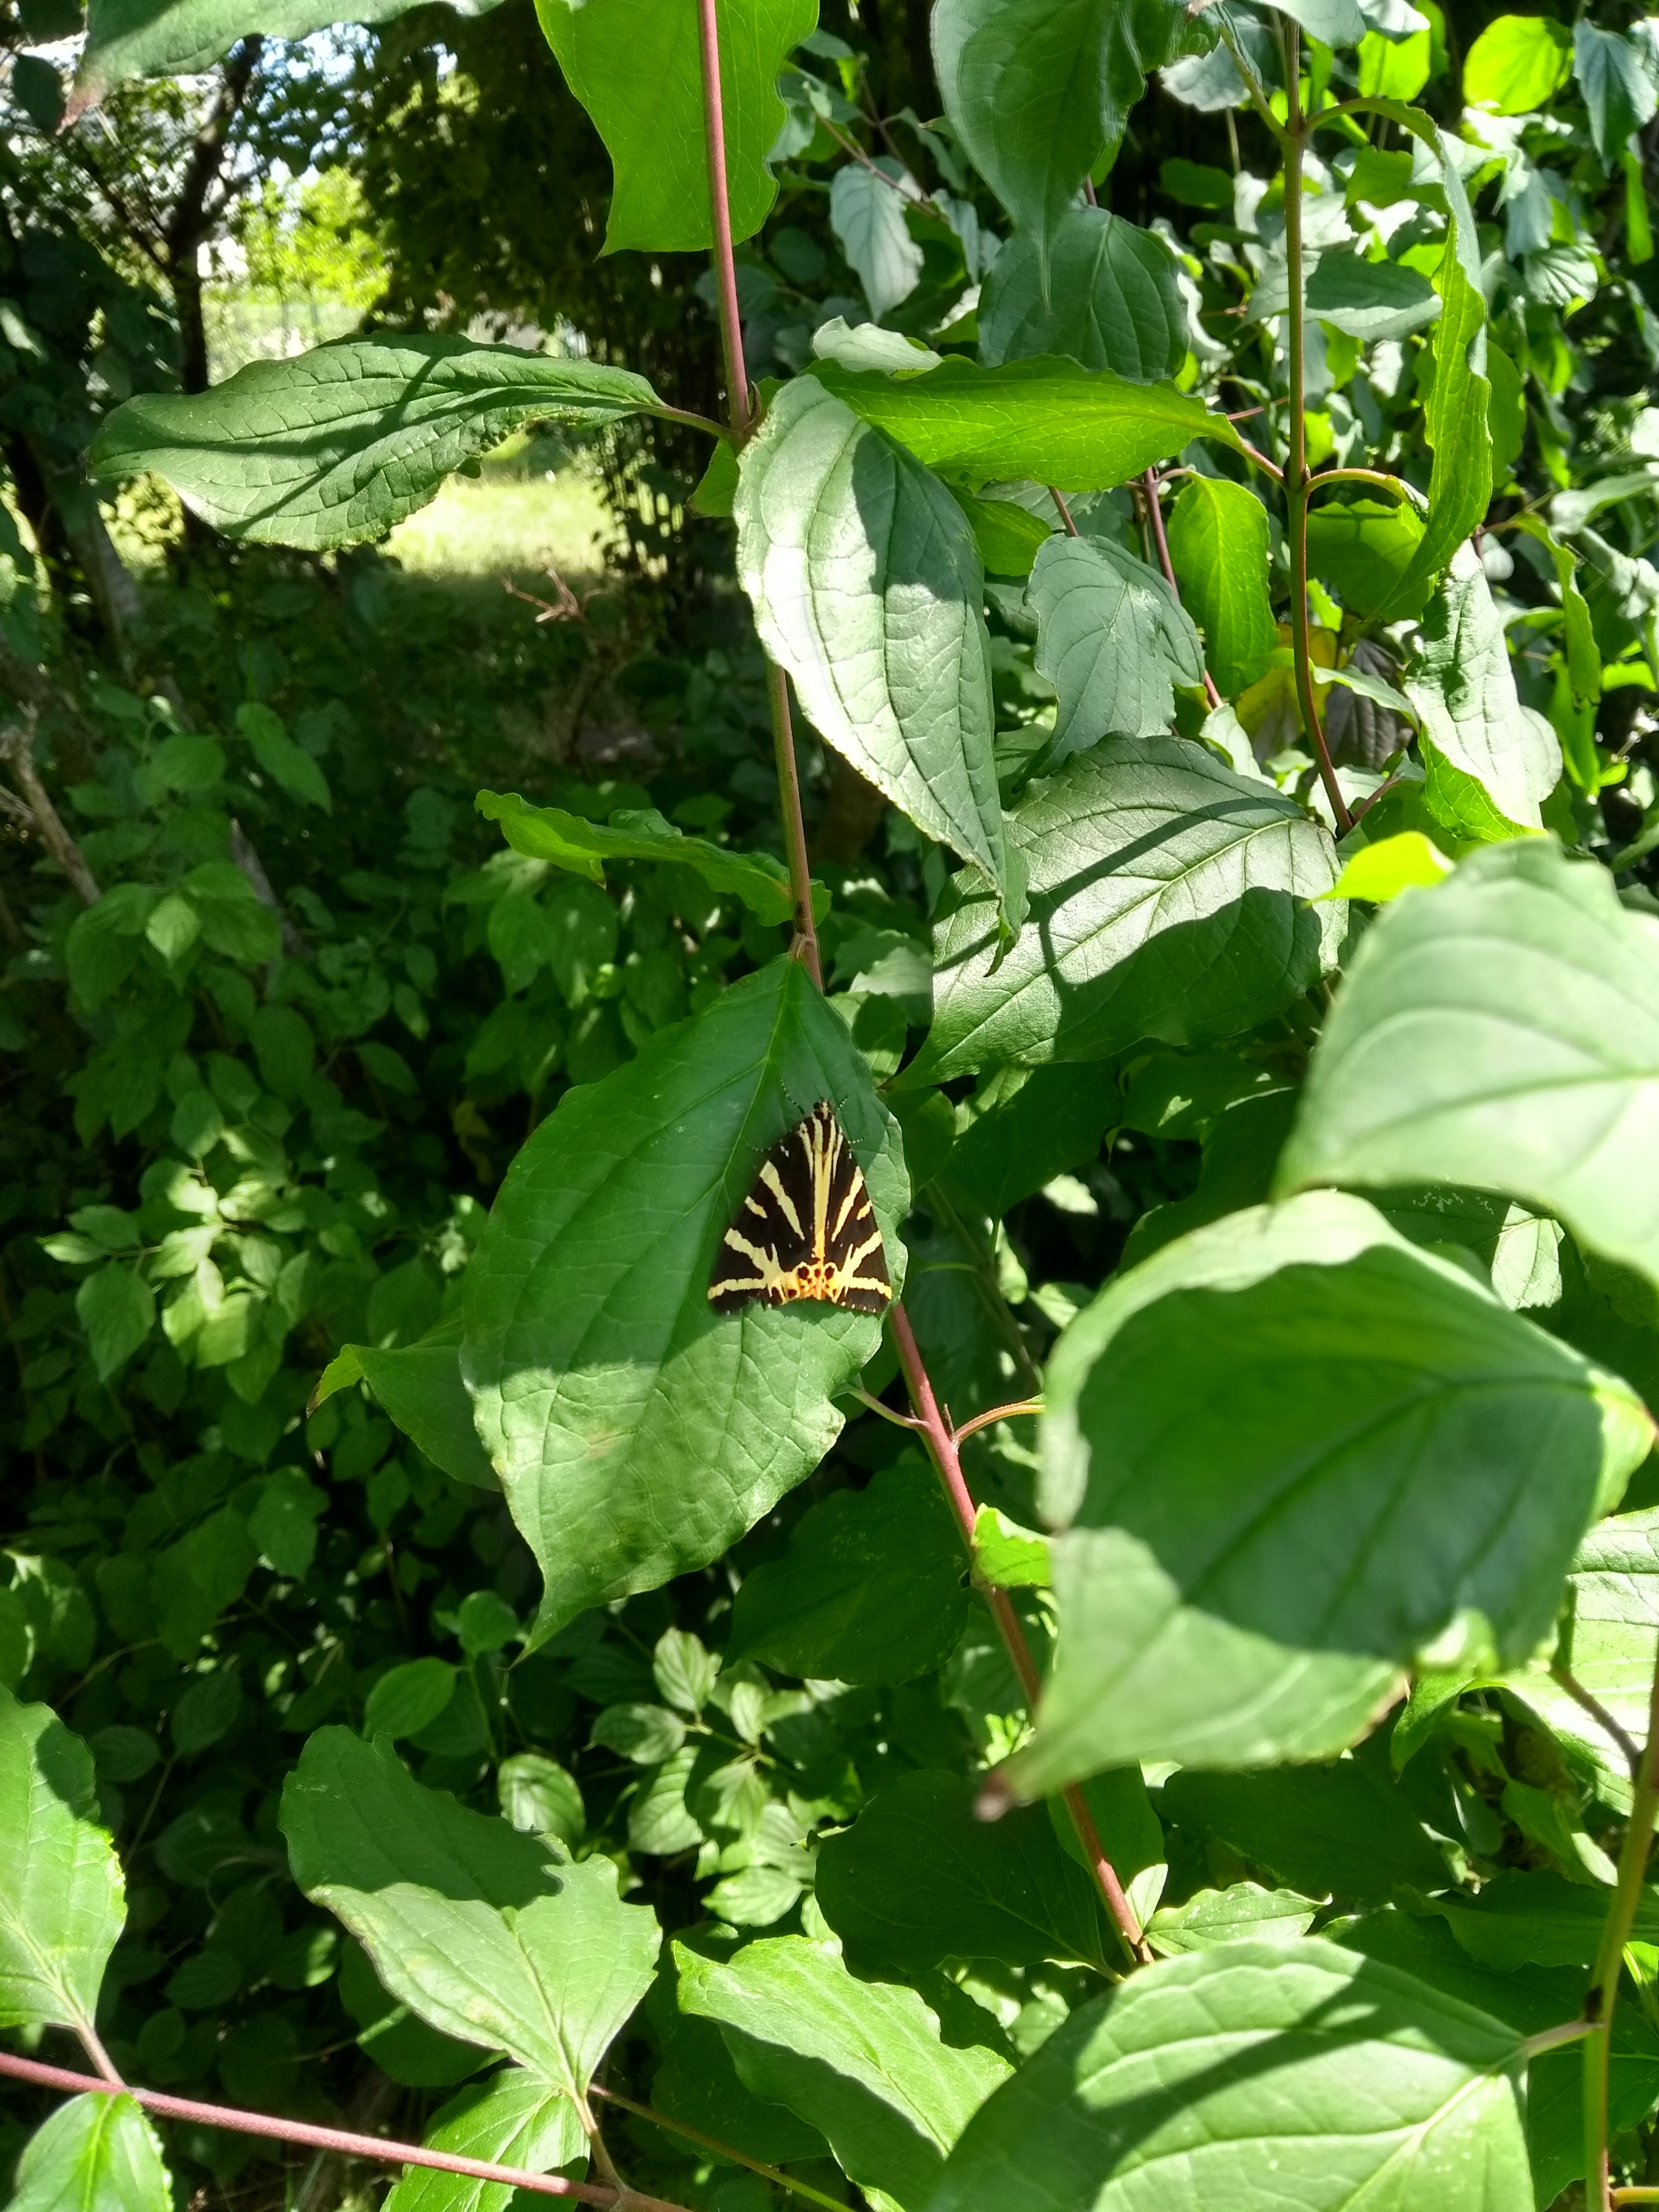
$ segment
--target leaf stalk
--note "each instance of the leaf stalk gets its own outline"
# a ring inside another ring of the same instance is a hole
[[[1625,1952],[1640,1901],[1659,1800],[1659,1656],[1657,1653],[1650,1691],[1647,1738],[1635,1780],[1632,1809],[1620,1851],[1613,1899],[1606,1919],[1583,2016],[1589,2027],[1585,2041],[1583,2080],[1587,2201],[1595,2212],[1610,2212],[1616,2198],[1609,2185],[1607,2105],[1611,2030]],[[1659,2191],[1638,2200],[1620,2191],[1617,2201],[1659,2201]]]

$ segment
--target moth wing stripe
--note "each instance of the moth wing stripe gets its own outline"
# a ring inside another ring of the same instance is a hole
[[[832,1239],[838,1239],[845,1229],[850,1212],[863,1190],[862,1178],[855,1168],[852,1181],[843,1199],[830,1233]]]
[[[878,1230],[864,1242],[849,1251],[842,1262],[843,1271],[856,1267],[875,1253],[882,1251],[882,1241]]]
[[[799,1237],[804,1235],[800,1217],[792,1197],[785,1186],[777,1165],[769,1158],[763,1163],[757,1180],[766,1187],[778,1203],[795,1235]]]

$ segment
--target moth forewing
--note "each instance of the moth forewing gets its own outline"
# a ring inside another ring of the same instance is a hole
[[[767,1152],[716,1253],[707,1296],[717,1311],[732,1312],[750,1301],[776,1305],[802,1301],[823,1302],[871,1314],[882,1312],[893,1297],[881,1235],[861,1170],[830,1101],[821,1101]]]

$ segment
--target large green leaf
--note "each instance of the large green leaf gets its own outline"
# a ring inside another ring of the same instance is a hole
[[[1559,1632],[1556,1656],[1635,1741],[1645,1739],[1656,1651],[1659,1647],[1659,1510],[1650,1510],[1606,1520],[1587,1534],[1569,1578],[1566,1606]],[[1598,1773],[1597,1794],[1613,1805],[1628,1804],[1632,1780],[1624,1748],[1613,1735],[1555,1680],[1541,1661],[1507,1678],[1508,1687],[1558,1735],[1581,1749]],[[1659,1925],[1640,1938],[1659,1943]]]
[[[1174,719],[1174,686],[1198,687],[1203,681],[1203,651],[1191,619],[1163,576],[1109,540],[1055,535],[1036,553],[1027,600],[1038,624],[1036,665],[1056,689],[1056,715],[1048,761],[1053,765],[1111,735],[1140,739],[1170,730]]]
[[[1147,74],[1185,52],[1212,46],[1213,37],[1193,31],[1179,0],[941,0],[932,18],[935,70],[948,116],[971,160],[1021,229],[1030,233],[1046,255],[1086,176],[1121,141],[1128,111],[1141,96]]]
[[[21,1705],[0,1687],[0,2026],[64,2025],[72,2027],[93,2022],[106,1962],[125,1923],[125,1895],[121,1869],[105,1830],[99,1825],[92,1757],[46,1705]]]
[[[1340,1938],[1345,1946],[1410,1973],[1439,1992],[1502,2020],[1522,2035],[1541,2034],[1577,2015],[1586,1981],[1583,1970],[1532,1967],[1498,1973],[1458,1951],[1443,1928],[1394,1908],[1352,1922]],[[1583,2052],[1579,2044],[1571,2044],[1530,2057],[1527,2074],[1526,2129],[1536,2204],[1553,2207],[1566,2186],[1584,2173]],[[1609,2057],[1608,2133],[1614,2136],[1638,2125],[1652,2111],[1654,2075],[1659,2069],[1659,2039],[1635,2007],[1622,2003],[1614,2019]],[[1605,1917],[1607,1892],[1579,1888],[1576,1894]]]
[[[1364,2203],[1397,2212],[1511,2212],[1533,2202],[1523,2132],[1521,2038],[1510,2028],[1399,1972],[1322,1941],[1243,1942],[1158,1965],[1075,2012],[966,2130],[929,2209],[935,2212],[1210,2212],[1221,2206],[1336,2212]]]
[[[1169,518],[1168,536],[1170,556],[1186,607],[1204,633],[1205,654],[1211,675],[1224,696],[1233,697],[1262,672],[1279,641],[1269,591],[1271,562],[1269,527],[1265,507],[1248,489],[1226,479],[1194,475],[1183,488]]]
[[[799,963],[782,959],[725,992],[706,1012],[652,1039],[638,1057],[602,1080],[569,1090],[514,1161],[466,1277],[464,1370],[480,1432],[547,1582],[539,1626],[547,1633],[588,1606],[658,1584],[715,1558],[819,1462],[842,1425],[831,1401],[877,1349],[880,1324],[872,1317],[819,1304],[714,1314],[706,1297],[714,1254],[769,1147],[822,1097],[833,1103],[865,1172],[896,1279],[902,1256],[896,1227],[908,1201],[896,1127],[875,1097],[866,1064]]]
[[[728,1656],[757,1657],[774,1668],[806,1678],[897,1685],[941,1665],[960,1638],[969,1604],[964,1547],[931,1467],[915,1458],[878,1475],[863,1492],[838,1491],[811,1509],[796,1526],[785,1557],[762,1564],[745,1576],[733,1606]]]
[[[793,678],[805,708],[822,735],[927,835],[951,847],[1005,892],[1008,866],[993,752],[994,714],[981,558],[968,520],[936,477],[830,394],[820,380],[804,376],[784,388],[743,457],[736,505],[738,572],[767,647]]]
[[[536,0],[540,23],[572,90],[592,118],[612,160],[615,179],[604,250],[696,251],[710,247],[712,237],[697,9],[664,0]],[[771,209],[778,189],[765,159],[787,118],[776,82],[786,56],[817,26],[817,0],[721,0],[718,15],[728,194],[733,237],[739,241],[757,233]]]
[[[1446,1886],[1448,1865],[1402,1796],[1382,1786],[1352,1759],[1325,1765],[1282,1767],[1255,1775],[1182,1771],[1165,1784],[1163,1802],[1166,1816],[1188,1832],[1212,1838],[1310,1895],[1334,1894],[1347,1904],[1385,1901],[1401,1886],[1431,1892]]]
[[[268,40],[300,40],[342,21],[373,25],[403,15],[416,0],[88,0],[87,42],[64,123],[70,123],[123,80],[139,76],[190,75],[207,70],[244,36],[260,33]],[[449,0],[459,15],[473,17],[488,12],[499,0]]]
[[[1589,118],[1593,143],[1605,166],[1613,167],[1628,146],[1633,135],[1653,118],[1659,99],[1645,58],[1645,49],[1632,38],[1580,20],[1573,31],[1574,70]]]
[[[684,833],[654,810],[623,811],[613,814],[608,824],[599,824],[558,808],[532,806],[518,795],[479,792],[475,804],[486,818],[498,823],[513,849],[601,884],[605,881],[604,865],[609,860],[644,860],[691,868],[714,891],[736,896],[763,923],[779,924],[793,918],[793,901],[787,867],[770,854],[733,851]]]
[[[496,1479],[474,1425],[471,1404],[460,1373],[462,1326],[459,1314],[439,1323],[411,1345],[396,1347],[349,1344],[330,1363],[319,1382],[312,1401],[313,1407],[352,1382],[365,1382],[388,1415],[434,1463],[457,1480],[493,1488]]]
[[[1143,384],[1055,356],[1012,362],[982,368],[959,356],[924,376],[899,377],[816,362],[812,374],[854,412],[896,438],[921,460],[975,483],[1026,478],[1081,493],[1121,484],[1201,435],[1243,451],[1232,423],[1167,382]]]
[[[1133,1759],[1235,1767],[1330,1755],[1361,1734],[1403,1666],[1438,1639],[1518,1659],[1547,1634],[1577,1544],[1649,1448],[1652,1425],[1629,1389],[1509,1310],[1461,1267],[1408,1244],[1368,1205],[1336,1194],[1237,1214],[1176,1240],[1106,1289],[1062,1335],[1046,1377],[1042,1505],[1050,1522],[1061,1635],[1034,1739],[1010,1770],[1024,1796]]]
[[[1463,69],[1463,94],[1468,103],[1485,106],[1501,115],[1516,115],[1543,108],[1571,73],[1573,55],[1570,33],[1548,16],[1504,14],[1487,23],[1468,49]]]
[[[1540,805],[1561,777],[1561,747],[1547,720],[1521,708],[1504,628],[1483,568],[1470,547],[1461,546],[1426,612],[1418,659],[1406,682],[1406,693],[1423,720],[1424,733],[1439,756],[1480,784],[1504,821],[1520,827],[1541,828]]]
[[[1322,1182],[1389,1185],[1436,1181],[1508,1192],[1565,1222],[1582,1243],[1659,1279],[1659,1191],[1650,1170],[1659,1128],[1659,924],[1623,907],[1604,868],[1566,858],[1552,840],[1519,839],[1476,853],[1441,885],[1409,890],[1382,913],[1361,946],[1314,1054],[1298,1118],[1279,1165],[1280,1189]]]
[[[675,1945],[681,2008],[718,2021],[742,2081],[755,2095],[786,2106],[825,2135],[846,2174],[862,2188],[878,2190],[902,2212],[921,2212],[951,2148],[981,2102],[1011,2072],[1005,2060],[983,2047],[955,2048],[940,2040],[939,2020],[912,1988],[854,1979],[832,1947],[784,1936],[750,1942],[722,1966]]]
[[[1161,240],[1120,216],[1097,208],[1078,208],[1063,216],[1052,243],[1048,284],[1044,285],[1042,252],[1032,240],[1018,235],[1004,242],[984,282],[977,319],[980,362],[988,367],[1037,356],[1067,356],[1087,368],[1144,383],[1174,376],[1188,351],[1188,324],[1172,256]]]
[[[147,394],[127,401],[105,420],[88,453],[88,474],[108,483],[149,471],[162,477],[190,507],[228,537],[320,550],[378,537],[433,498],[445,476],[527,422],[544,421],[597,426],[660,406],[645,379],[581,358],[567,360],[452,337],[404,335],[343,341],[290,359],[253,362],[203,394]]]
[[[936,927],[933,1029],[907,1080],[939,1079],[1004,1061],[1083,1060],[1104,1057],[1145,1038],[1182,1045],[1236,1035],[1258,1024],[1305,990],[1334,959],[1346,907],[1308,904],[1333,887],[1338,870],[1329,836],[1294,802],[1235,774],[1206,749],[1177,738],[1112,741],[1032,787],[1010,817],[1011,837],[1030,860],[1031,914],[1012,946],[999,962],[994,908],[965,874],[954,880]]]
[[[586,2166],[588,2143],[574,2100],[533,2074],[511,2067],[484,2082],[466,2087],[436,2114],[423,2136],[425,2147],[462,2157],[540,2172]],[[408,2168],[384,2200],[385,2212],[505,2212],[515,2192],[507,2185],[419,2166]]]
[[[27,2142],[19,2160],[8,2212],[172,2212],[173,2195],[159,2144],[144,2112],[133,2098],[93,2094],[74,2097],[54,2112]]]
[[[939,1771],[920,1770],[888,1784],[865,1807],[854,1826],[828,1838],[820,1849],[815,1894],[825,1917],[857,1960],[908,1971],[935,1968],[949,1959],[987,1959],[1027,1966],[1046,1960],[1103,1961],[1109,1954],[1096,1887],[1082,1867],[1062,1850],[1045,1809],[1020,1808],[990,1824],[975,1816],[975,1783]]]
[[[425,1790],[404,1776],[385,1738],[367,1745],[333,1728],[313,1735],[283,1794],[282,1819],[296,1881],[309,1896],[334,1912],[362,1942],[386,1989],[429,2025],[459,2039],[499,2049],[571,2098],[583,2098],[593,2069],[651,1983],[661,1935],[653,1913],[619,1899],[616,1864],[600,1856],[575,1865],[558,1864],[542,1842],[460,1808],[446,1794]]]

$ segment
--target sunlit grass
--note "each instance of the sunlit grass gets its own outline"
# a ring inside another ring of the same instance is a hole
[[[434,501],[392,532],[386,549],[412,572],[433,575],[513,575],[522,583],[551,564],[565,575],[595,574],[603,566],[603,545],[614,529],[595,478],[573,468],[552,477],[521,481],[456,477],[447,480]]]

